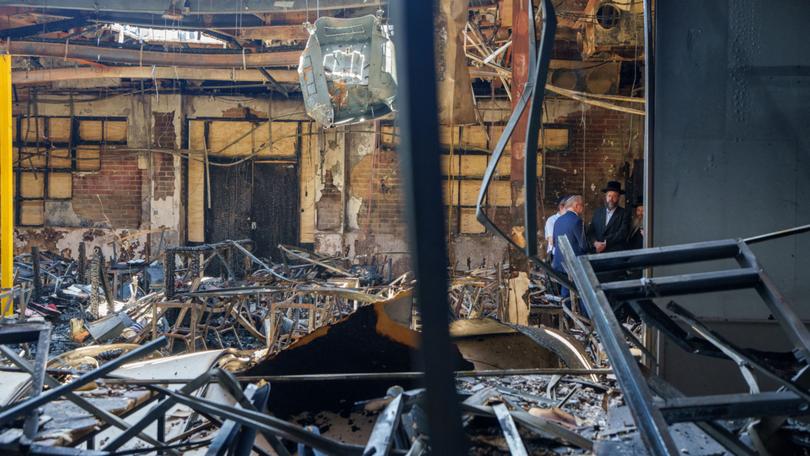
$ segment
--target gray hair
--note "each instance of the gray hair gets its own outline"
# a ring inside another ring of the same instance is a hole
[[[581,195],[574,195],[569,197],[569,198],[565,200],[565,208],[567,209],[572,208],[577,202],[582,204],[583,200],[583,199]]]

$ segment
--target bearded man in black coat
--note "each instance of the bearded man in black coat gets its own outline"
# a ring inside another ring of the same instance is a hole
[[[627,250],[627,241],[629,229],[629,218],[626,210],[619,205],[619,198],[624,193],[619,182],[610,180],[602,191],[605,195],[605,206],[596,209],[591,222],[588,227],[587,234],[588,240],[593,252],[597,253]]]

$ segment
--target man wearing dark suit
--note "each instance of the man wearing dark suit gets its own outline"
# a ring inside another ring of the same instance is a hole
[[[584,224],[581,216],[584,209],[583,200],[580,195],[575,195],[568,198],[565,202],[565,208],[566,212],[558,218],[554,224],[553,235],[553,242],[554,250],[553,255],[552,268],[556,271],[566,274],[563,262],[562,254],[558,250],[559,243],[558,238],[563,235],[567,236],[575,254],[580,255],[587,253],[588,247],[584,232]],[[570,291],[563,286],[561,294],[564,299],[570,296]]]
[[[621,184],[616,181],[610,181],[602,191],[605,195],[605,206],[596,209],[591,222],[588,227],[587,234],[592,250],[597,253],[627,250],[627,242],[629,222],[626,210],[618,204],[620,196],[625,193],[621,188]]]
[[[644,224],[643,226],[644,210],[643,202],[640,197],[637,201],[633,211],[634,213],[632,218],[628,224],[629,227],[628,234],[627,249],[641,249],[644,245]]]

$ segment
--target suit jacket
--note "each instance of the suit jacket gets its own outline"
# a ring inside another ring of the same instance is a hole
[[[592,221],[589,225],[587,233],[589,249],[590,251],[594,250],[592,245],[594,241],[607,241],[605,252],[619,251],[627,249],[627,240],[629,229],[629,223],[626,210],[620,206],[617,206],[614,213],[611,217],[610,222],[606,224],[607,208],[603,207],[598,208],[594,213]]]
[[[631,224],[628,236],[627,245],[627,249],[639,249],[643,248],[643,236],[641,232],[641,227],[635,227]]]
[[[584,224],[581,218],[573,211],[568,211],[557,219],[554,225],[553,235],[554,241],[554,252],[552,264],[553,269],[560,271],[565,271],[563,264],[563,257],[559,249],[559,242],[558,238],[563,235],[566,235],[571,244],[576,255],[581,255],[587,253],[588,249],[584,231]]]

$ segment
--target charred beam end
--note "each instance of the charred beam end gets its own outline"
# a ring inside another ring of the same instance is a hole
[[[757,285],[760,281],[759,271],[751,267],[737,270],[678,275],[658,278],[620,281],[601,284],[601,289],[611,300],[627,300],[662,297],[733,290],[751,288]]]

